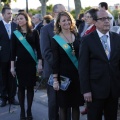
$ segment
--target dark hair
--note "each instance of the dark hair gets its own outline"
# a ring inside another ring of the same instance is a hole
[[[78,15],[78,20],[82,20],[83,16],[84,18],[84,13],[82,13]]]
[[[95,8],[92,8],[86,12],[89,13],[93,19],[94,20],[98,19],[97,18],[97,13],[99,10]]]
[[[57,4],[53,6],[53,12],[57,12],[58,6],[64,6],[61,4]]]
[[[50,21],[54,18],[50,15],[45,15],[43,19],[47,22],[45,23],[50,23]]]
[[[5,14],[6,10],[11,10],[11,8],[9,7],[3,7],[2,11],[0,12],[3,14]]]
[[[26,12],[25,11],[24,9],[20,9],[19,11],[18,9],[18,13],[22,12]]]
[[[75,34],[77,34],[76,31],[75,19],[73,17],[69,12],[65,11],[61,12],[60,12],[57,17],[54,29],[54,31],[57,35],[58,34],[61,32],[61,27],[59,25],[60,20],[62,16],[68,16],[66,17],[70,18],[71,22],[70,31],[74,33]]]
[[[102,7],[105,7],[105,10],[108,10],[108,4],[106,2],[102,2],[98,4]]]
[[[29,35],[32,31],[32,25],[31,20],[29,16],[26,12],[20,12],[17,16],[18,18],[19,15],[23,15],[25,18],[27,22],[26,24],[27,28],[27,32]],[[21,28],[18,24],[18,30],[22,31],[21,30]]]

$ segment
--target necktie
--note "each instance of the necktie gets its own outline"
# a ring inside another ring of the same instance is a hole
[[[9,38],[11,37],[10,28],[10,24],[5,24],[6,28]]]
[[[101,38],[103,47],[108,58],[109,60],[110,56],[110,50],[109,46],[107,42],[107,38],[108,36],[107,35],[103,35]]]

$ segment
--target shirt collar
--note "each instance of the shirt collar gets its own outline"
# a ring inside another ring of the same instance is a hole
[[[103,35],[107,35],[109,38],[110,34],[109,36],[109,31],[105,34],[101,33],[97,28],[96,30],[100,39]]]
[[[3,20],[2,20],[4,24],[4,25],[9,24],[10,26],[11,22],[8,23]]]

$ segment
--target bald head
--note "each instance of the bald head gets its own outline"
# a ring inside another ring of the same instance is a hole
[[[65,7],[63,7],[65,6],[61,4],[57,4],[55,5],[54,5],[53,9],[53,13],[54,19],[56,19],[58,15],[59,12],[66,11]]]

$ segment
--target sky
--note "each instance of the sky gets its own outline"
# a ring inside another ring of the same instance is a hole
[[[47,5],[54,4],[52,5],[60,3],[66,6],[67,8],[68,4],[68,1],[69,1],[69,4],[71,8],[74,8],[74,0],[53,0],[49,0],[49,2],[47,2]],[[99,3],[104,1],[102,0],[81,0],[82,6],[83,8],[89,6],[98,6]],[[17,0],[16,4],[15,2],[12,2],[11,6],[13,7],[11,8],[17,8],[21,9],[25,8],[26,4],[26,0]],[[28,7],[31,8],[36,8],[40,6],[41,6],[41,4],[39,0],[28,0]],[[107,2],[109,6],[112,6],[117,3],[120,3],[120,2],[117,2],[120,0],[105,0],[105,2]]]

